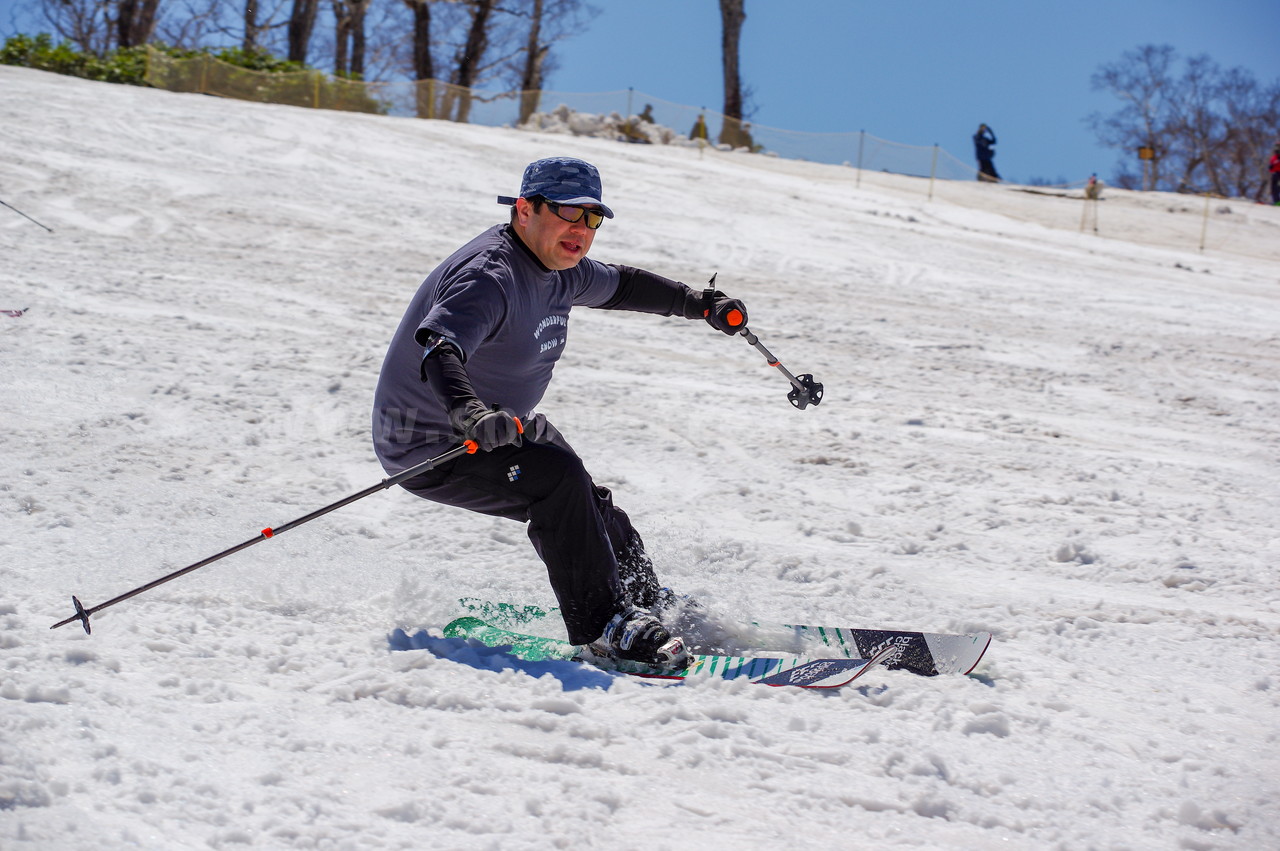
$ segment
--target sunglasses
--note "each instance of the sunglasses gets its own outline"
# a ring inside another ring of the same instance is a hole
[[[544,201],[545,205],[558,217],[569,223],[576,223],[586,217],[585,223],[587,228],[594,230],[601,226],[605,218],[603,212],[577,206],[565,206],[549,201]]]

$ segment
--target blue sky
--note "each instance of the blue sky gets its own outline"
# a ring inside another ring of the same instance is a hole
[[[741,46],[742,80],[754,90],[755,124],[814,132],[866,131],[878,137],[915,145],[939,144],[965,162],[972,162],[971,136],[983,121],[998,133],[996,165],[1005,177],[1023,181],[1035,178],[1082,180],[1095,171],[1106,178],[1121,154],[1099,147],[1083,119],[1093,111],[1115,111],[1120,102],[1090,89],[1090,77],[1099,66],[1144,43],[1171,44],[1183,57],[1205,52],[1221,65],[1246,67],[1262,82],[1280,79],[1280,0],[985,0],[979,3],[947,0],[748,0]],[[581,91],[634,88],[666,100],[719,110],[722,105],[719,13],[717,0],[596,0],[600,12],[586,32],[557,46],[560,68],[547,83],[548,88]]]
[[[1095,171],[1106,178],[1122,154],[1100,147],[1083,120],[1093,111],[1112,111],[1120,105],[1113,97],[1090,91],[1090,76],[1101,65],[1144,43],[1171,44],[1183,57],[1205,52],[1223,66],[1244,66],[1261,81],[1280,79],[1280,0],[986,0],[980,3],[945,0],[746,0],[747,17],[741,47],[743,81],[754,90],[754,124],[809,132],[866,132],[885,139],[923,147],[937,143],[967,163],[972,161],[971,137],[980,121],[990,124],[999,136],[996,165],[1005,177],[1024,182],[1033,178],[1081,180]],[[668,101],[719,110],[722,105],[719,13],[717,0],[595,0],[596,16],[581,33],[556,45],[558,66],[546,87],[571,93],[635,89]],[[36,1],[0,0],[0,33],[8,32],[12,8]]]

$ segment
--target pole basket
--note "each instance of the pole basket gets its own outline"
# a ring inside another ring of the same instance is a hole
[[[817,406],[822,400],[824,388],[822,384],[815,381],[812,374],[803,374],[796,377],[796,382],[788,395],[789,402],[796,408],[802,410],[811,405]]]

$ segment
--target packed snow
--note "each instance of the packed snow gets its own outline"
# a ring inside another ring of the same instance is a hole
[[[1280,821],[1280,210],[1242,201],[1106,191],[1090,217],[1079,197],[974,183],[944,183],[746,154],[262,105],[102,84],[0,66],[0,198],[53,231],[0,207],[0,308],[23,314],[0,317],[0,661],[0,845],[6,849],[847,848],[1274,849]],[[744,341],[680,319],[580,310],[544,408],[644,533],[664,579],[723,618],[995,633],[976,675],[924,678],[880,669],[834,693],[706,681],[671,686],[567,663],[532,664],[440,633],[466,595],[552,606],[545,575],[519,525],[433,505],[393,488],[100,612],[89,636],[68,618],[72,593],[90,607],[382,480],[369,438],[370,399],[386,345],[417,283],[455,247],[501,218],[527,161],[561,153],[598,164],[615,218],[598,233],[592,256],[719,288],[746,301],[752,329],[788,368],[826,384],[821,406],[795,411],[784,378]],[[391,652],[387,635],[397,627],[437,636],[422,650]]]

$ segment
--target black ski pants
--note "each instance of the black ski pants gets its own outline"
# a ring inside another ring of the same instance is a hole
[[[639,536],[624,511],[614,506],[609,489],[595,485],[577,454],[565,443],[534,443],[526,440],[522,446],[507,446],[466,456],[402,483],[402,487],[423,498],[485,514],[528,523],[526,532],[547,569],[550,583],[557,598],[571,643],[582,644],[598,639],[611,616],[629,602],[651,606],[650,596],[657,591],[657,582]]]

